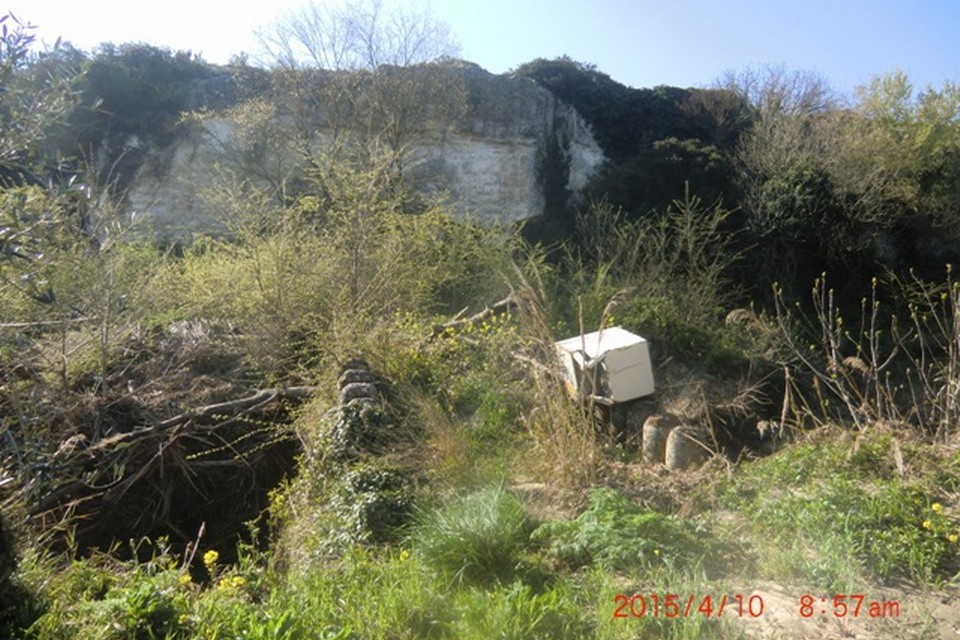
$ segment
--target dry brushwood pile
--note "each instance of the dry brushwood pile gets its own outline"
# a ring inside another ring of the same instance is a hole
[[[11,427],[6,429],[4,510],[22,513],[31,530],[59,545],[74,544],[80,552],[132,539],[166,537],[174,544],[189,543],[204,529],[206,545],[231,539],[266,508],[268,491],[293,471],[299,444],[290,427],[290,408],[313,394],[314,387],[254,388],[245,381],[254,377],[246,371],[239,342],[231,328],[200,321],[184,321],[131,336],[104,375],[82,377],[67,387],[36,372],[6,372],[0,390],[0,414]],[[40,442],[59,443],[56,449],[45,448]]]

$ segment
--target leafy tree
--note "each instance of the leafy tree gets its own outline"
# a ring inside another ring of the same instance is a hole
[[[523,64],[514,70],[513,74],[532,78],[576,109],[592,127],[595,137],[608,156],[615,162],[627,160],[658,141],[673,138],[681,140],[696,139],[709,144],[734,145],[743,127],[750,122],[746,117],[746,103],[735,93],[723,90],[682,89],[662,86],[651,89],[630,88],[617,82],[591,65],[564,56],[553,60],[539,59]]]
[[[534,79],[561,100],[573,106],[583,116],[609,160],[590,185],[588,199],[607,199],[613,204],[624,208],[631,217],[645,216],[656,210],[666,209],[689,186],[706,201],[736,202],[738,196],[735,187],[731,152],[749,120],[747,104],[738,94],[724,90],[705,90],[664,87],[637,89],[624,86],[590,65],[563,56],[552,60],[538,59],[520,66],[512,73]],[[571,213],[560,210],[552,211],[568,233],[577,233]]]
[[[815,74],[789,71],[782,67],[771,67],[761,70],[748,70],[738,74],[728,73],[718,85],[738,93],[750,103],[754,116],[753,126],[741,139],[736,152],[737,175],[742,191],[743,219],[753,247],[746,261],[749,267],[745,272],[748,282],[761,297],[776,281],[789,296],[800,297],[811,281],[825,269],[842,266],[850,269],[850,282],[856,282],[854,263],[869,263],[864,250],[865,238],[846,207],[846,192],[838,182],[834,171],[844,122],[838,111],[839,103],[825,81]]]
[[[80,97],[76,88],[85,80],[82,74],[83,55],[68,46],[37,54],[30,53],[31,28],[10,15],[0,19],[4,27],[0,47],[0,71],[5,91],[0,92],[0,137],[3,147],[1,164],[6,178],[0,188],[0,316],[28,321],[40,318],[45,326],[53,326],[67,318],[99,314],[105,336],[120,293],[117,273],[128,256],[115,249],[117,211],[109,198],[102,197],[96,180],[86,180],[72,158],[63,155],[63,132]]]
[[[844,271],[844,284],[854,290],[879,270],[914,268],[937,275],[952,255],[944,240],[954,237],[960,202],[955,186],[960,175],[960,94],[954,84],[916,94],[905,73],[896,72],[877,77],[857,91],[857,103],[844,109],[823,80],[806,73],[789,73],[779,68],[727,77],[724,85],[742,93],[751,103],[756,113],[755,124],[740,142],[737,157],[746,223],[755,238],[754,264],[766,267],[752,270],[784,285],[787,297],[802,293],[823,269]],[[918,243],[942,249],[914,252]],[[770,282],[755,282],[767,290]]]
[[[955,187],[960,157],[960,87],[948,82],[939,90],[931,87],[917,93],[905,74],[899,71],[876,77],[858,89],[858,103],[845,127],[841,162],[837,164],[838,180],[853,191],[863,194],[861,216],[889,224],[891,216],[929,216],[938,222],[952,223],[957,221],[959,202]]]
[[[720,85],[726,90],[735,92],[750,104],[755,116],[749,132],[742,137],[737,153],[746,206],[751,215],[766,216],[762,195],[764,182],[793,171],[800,166],[822,166],[836,150],[835,130],[832,125],[837,121],[829,116],[837,104],[824,80],[817,76],[801,72],[788,72],[780,66],[762,71],[749,70],[738,75],[727,74]]]
[[[176,52],[140,43],[129,43],[118,46],[103,44],[87,65],[83,89],[84,101],[82,107],[90,121],[88,139],[98,141],[113,137],[139,136],[143,141],[153,140],[161,144],[167,142],[183,111],[191,109],[190,98],[193,81],[212,75],[212,70],[189,52]]]

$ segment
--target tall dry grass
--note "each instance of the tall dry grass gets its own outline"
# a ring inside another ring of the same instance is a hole
[[[593,416],[595,407],[590,403],[576,403],[570,396],[560,376],[559,363],[554,343],[558,339],[551,324],[549,311],[552,303],[538,268],[534,262],[528,262],[528,269],[516,271],[520,288],[513,294],[521,303],[520,320],[525,338],[520,356],[528,365],[534,407],[526,416],[526,426],[534,444],[537,455],[529,460],[530,469],[536,475],[564,488],[577,489],[592,485],[597,479],[601,464],[601,445]],[[605,313],[601,328],[609,314]]]

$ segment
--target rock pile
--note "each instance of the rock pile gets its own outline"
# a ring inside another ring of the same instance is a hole
[[[392,439],[395,425],[387,416],[384,402],[387,384],[384,380],[372,372],[368,363],[360,359],[352,359],[345,363],[338,380],[338,404],[326,415],[334,460],[341,463],[355,462],[366,456],[380,456]]]
[[[342,407],[349,404],[355,400],[367,400],[374,403],[378,403],[382,400],[381,389],[385,387],[385,382],[370,370],[369,364],[364,360],[356,358],[347,361],[343,366],[338,381],[339,403]]]
[[[344,364],[338,379],[338,404],[325,416],[323,428],[327,429],[334,467],[326,471],[335,475],[339,488],[330,500],[340,522],[337,537],[343,543],[380,543],[390,540],[395,531],[409,520],[412,498],[411,481],[406,472],[391,465],[383,457],[398,445],[396,422],[390,414],[387,404],[389,386],[383,378],[372,371],[368,363],[361,359],[351,359]]]

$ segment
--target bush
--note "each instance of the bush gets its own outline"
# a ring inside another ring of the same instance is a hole
[[[395,537],[397,530],[408,522],[412,505],[412,497],[407,473],[380,464],[360,463],[347,470],[341,478],[341,489],[334,501],[335,511],[343,521],[342,534],[349,542],[382,543]]]
[[[122,563],[103,558],[103,564],[96,558],[75,562],[44,585],[50,603],[48,609],[30,629],[37,640],[100,638],[104,640],[153,640],[157,638],[176,639],[188,637],[188,628],[183,624],[190,610],[189,590],[183,572],[177,569],[175,560],[163,553],[147,563]]]
[[[340,168],[337,177],[345,194],[336,194],[341,200],[323,207],[315,219],[303,214],[305,196],[286,209],[271,207],[264,193],[253,199],[265,205],[254,214],[246,210],[252,196],[244,190],[217,192],[215,206],[234,222],[236,242],[195,244],[165,283],[172,297],[182,300],[191,315],[230,319],[247,339],[250,360],[269,375],[314,375],[317,365],[348,353],[380,351],[380,340],[408,314],[420,319],[482,305],[502,297],[509,285],[495,274],[511,272],[515,237],[504,229],[488,228],[455,219],[440,207],[416,214],[402,214],[400,196],[387,200],[380,194],[361,196],[354,193],[369,175]]]
[[[606,200],[595,202],[577,217],[577,242],[564,266],[567,272],[565,280],[556,284],[564,299],[560,307],[567,331],[579,331],[581,326],[598,327],[603,317],[607,326],[616,324],[651,339],[657,350],[657,358],[677,357],[697,366],[725,365],[731,361],[734,352],[724,331],[723,317],[739,300],[742,293],[732,281],[733,271],[739,260],[736,234],[731,231],[731,212],[720,205],[707,206],[688,189],[683,198],[675,200],[667,210],[636,221],[628,220],[626,213]]]
[[[530,525],[525,509],[518,499],[503,488],[499,487],[483,490],[457,498],[437,509],[429,510],[420,515],[420,522],[413,536],[413,545],[429,566],[458,581],[479,584],[508,581],[516,574],[520,564],[520,555],[528,540]]]
[[[589,507],[574,520],[550,522],[540,526],[532,535],[533,540],[544,544],[551,555],[570,566],[579,567],[593,563],[609,569],[624,569],[640,566],[648,567],[696,563],[699,558],[696,549],[703,553],[706,546],[689,523],[657,512],[647,510],[629,501],[614,489],[594,489],[590,494]]]

